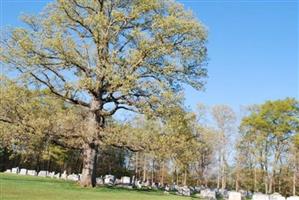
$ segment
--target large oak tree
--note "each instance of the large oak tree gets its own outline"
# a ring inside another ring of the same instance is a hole
[[[24,28],[13,28],[1,39],[0,60],[4,66],[18,71],[20,75],[36,83],[42,88],[47,88],[56,96],[68,102],[85,108],[89,112],[84,148],[84,158],[81,185],[90,186],[95,184],[94,174],[96,161],[97,151],[105,134],[105,119],[115,114],[118,110],[122,109],[139,112],[149,112],[156,109],[166,101],[167,103],[186,83],[199,90],[203,87],[206,75],[206,49],[205,44],[207,36],[204,26],[189,11],[185,10],[181,5],[173,1],[163,0],[57,0],[47,6],[43,12],[35,16],[23,16],[24,22],[28,25]]]

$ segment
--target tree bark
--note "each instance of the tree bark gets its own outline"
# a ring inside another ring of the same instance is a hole
[[[153,159],[152,163],[152,167],[151,178],[151,182],[154,183],[155,182],[154,179],[154,174],[155,166],[155,162]]]
[[[147,181],[146,180],[146,157],[144,154],[144,158],[143,169],[143,182]]]
[[[254,167],[254,187],[253,191],[256,192],[257,192],[257,170],[255,166]]]
[[[187,184],[187,171],[185,168],[184,173],[183,182],[183,186],[186,186]]]
[[[236,175],[235,186],[235,191],[238,191],[239,189],[239,173],[238,171]]]
[[[96,177],[95,168],[96,170],[98,147],[94,144],[93,143],[85,145],[83,152],[83,157],[84,155],[83,162],[82,177],[80,181],[80,185],[84,187],[91,187],[89,186],[95,187],[96,185]]]
[[[222,174],[221,179],[221,189],[224,190],[226,189],[226,165],[225,158],[225,154],[223,151],[222,160],[222,167],[221,176]]]
[[[293,182],[292,180],[293,184],[293,190],[292,188],[293,191],[292,192],[294,197],[296,194],[296,170],[294,170],[293,177]]]
[[[161,181],[160,182],[163,187],[164,185],[164,174],[165,168],[164,170],[165,166],[164,161],[162,161],[162,165],[161,174]]]
[[[98,109],[101,107],[101,103],[98,99],[93,99],[90,104],[90,107],[88,119],[86,130],[86,143],[83,147],[83,160],[82,177],[80,181],[80,185],[86,187],[95,187],[96,185],[96,167],[97,163],[98,147],[97,143],[99,138],[100,129],[105,127],[104,126],[104,118],[100,117],[97,113]]]

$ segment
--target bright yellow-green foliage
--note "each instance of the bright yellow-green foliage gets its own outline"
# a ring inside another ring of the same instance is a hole
[[[278,139],[283,140],[295,135],[299,130],[299,103],[294,99],[288,98],[284,100],[268,101],[264,104],[258,107],[252,112],[250,116],[244,118],[242,122],[241,126],[245,132],[256,132],[255,137],[270,137],[273,139],[277,138]]]
[[[241,131],[241,139],[238,148],[239,153],[242,157],[242,164],[245,167],[251,166],[255,169],[259,169],[268,178],[264,180],[270,181],[274,178],[273,174],[277,173],[281,176],[281,170],[286,169],[296,173],[298,165],[298,149],[296,149],[296,145],[298,145],[299,119],[299,102],[295,99],[287,98],[283,100],[268,101],[259,106],[255,106],[250,109],[250,113],[247,117],[243,118],[240,129]],[[270,184],[270,182],[266,182],[265,184]]]
[[[0,176],[0,199],[3,200],[100,200],[167,200],[187,200],[193,198],[181,197],[173,195],[166,195],[161,192],[157,192],[153,191],[147,192],[138,191],[112,188],[80,188],[77,184],[60,180],[55,180],[48,178],[43,178],[13,175],[9,175],[1,173]]]
[[[81,140],[83,137],[80,131],[83,116],[74,108],[66,104],[62,101],[52,96],[45,95],[47,91],[30,90],[29,88],[20,86],[12,81],[8,80],[3,76],[0,83],[1,89],[0,116],[0,126],[1,130],[0,135],[0,144],[11,150],[16,154],[22,155],[22,160],[33,159],[37,156],[45,160],[62,161],[65,156],[65,150],[51,143],[54,141],[65,147],[69,146],[74,147],[79,146],[81,142],[77,136],[74,140],[74,136],[80,135]]]
[[[201,90],[204,84],[206,75],[205,63],[206,57],[206,50],[205,43],[207,36],[204,26],[189,12],[184,9],[182,5],[170,0],[107,0],[103,1],[85,0],[57,0],[46,8],[39,16],[23,16],[24,21],[30,28],[15,28],[7,33],[7,37],[3,38],[0,51],[0,61],[7,67],[20,72],[45,87],[49,88],[52,93],[66,101],[88,107],[90,102],[84,97],[88,96],[97,101],[99,105],[95,108],[102,117],[113,114],[119,109],[130,109],[146,112],[156,109],[158,105],[173,98],[177,101],[173,92],[180,90],[183,82]]]

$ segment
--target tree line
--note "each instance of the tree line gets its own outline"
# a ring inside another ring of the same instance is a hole
[[[137,114],[123,122],[113,118],[107,119],[106,134],[102,136],[102,148],[97,150],[95,173],[96,177],[108,174],[112,174],[118,177],[125,176],[130,176],[136,179],[160,184],[199,185],[221,189],[244,190],[269,193],[277,192],[287,195],[298,194],[299,122],[299,102],[294,99],[289,98],[282,100],[268,101],[260,105],[248,106],[240,120],[233,109],[225,105],[217,105],[210,108],[202,104],[198,104],[198,109],[194,112],[171,103],[159,118]],[[79,107],[68,104],[52,95],[46,90],[41,91],[18,85],[13,81],[3,77],[1,81],[2,95],[0,116],[1,136],[1,170],[17,166],[31,169],[73,173],[82,173],[84,158],[83,146],[88,124],[86,111]]]
[[[58,0],[51,3],[38,15],[23,15],[24,26],[11,28],[1,35],[0,60],[3,69],[11,74],[10,78],[1,76],[1,168],[19,165],[30,168],[77,172],[83,174],[80,182],[82,186],[95,186],[95,176],[106,173],[133,174],[140,179],[164,183],[176,182],[180,184],[201,184],[223,188],[234,187],[271,192],[275,190],[291,191],[285,188],[289,176],[293,177],[293,191],[296,191],[296,182],[297,158],[295,154],[297,148],[294,137],[298,132],[298,103],[293,99],[269,102],[249,110],[248,118],[241,119],[240,134],[234,134],[236,118],[234,111],[226,106],[213,107],[209,113],[215,123],[211,126],[202,121],[206,109],[202,105],[196,114],[183,107],[183,89],[187,84],[200,91],[204,88],[207,77],[207,52],[206,43],[208,34],[204,25],[189,11],[175,1],[159,0]],[[122,123],[114,116],[121,111],[136,113],[132,119]],[[234,138],[239,140],[237,148],[232,148]],[[245,173],[250,177],[255,177],[253,181],[243,177]],[[237,159],[231,158],[231,154],[238,155]]]

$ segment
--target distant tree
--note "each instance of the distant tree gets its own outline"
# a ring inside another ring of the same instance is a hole
[[[270,193],[275,192],[277,186],[280,188],[279,180],[281,179],[281,175],[283,164],[289,155],[295,136],[299,129],[299,103],[294,99],[288,98],[284,100],[268,101],[252,110],[249,116],[243,118],[241,125],[242,139],[241,143],[246,144],[253,150],[248,152],[254,156],[255,164],[260,166],[260,169],[264,175],[264,189],[266,193]],[[246,158],[251,157],[249,153]],[[278,183],[274,182],[278,179]]]
[[[18,70],[22,76],[36,82],[43,88],[48,88],[50,92],[65,101],[85,108],[88,112],[89,123],[86,130],[86,138],[84,146],[84,156],[81,185],[86,186],[95,185],[95,170],[97,150],[101,143],[102,136],[107,133],[105,129],[105,119],[121,109],[146,113],[158,109],[159,105],[172,98],[174,93],[182,89],[183,84],[187,84],[197,89],[202,89],[206,75],[205,63],[206,59],[206,48],[205,44],[207,36],[204,26],[189,12],[176,2],[163,0],[97,0],[58,0],[50,4],[39,16],[24,16],[23,19],[29,28],[15,28],[1,39],[0,62],[9,68]]]
[[[66,104],[61,100],[49,95],[47,90],[33,90],[28,87],[19,85],[5,77],[1,77],[1,96],[0,109],[1,145],[14,153],[22,155],[22,161],[35,162],[39,166],[38,162],[44,160],[62,162],[62,155],[67,148],[75,148],[80,146],[81,141],[76,138],[82,134],[84,118],[80,111]],[[64,150],[60,148],[61,146]]]
[[[223,105],[217,105],[212,108],[212,115],[216,124],[216,130],[218,133],[218,138],[217,142],[218,154],[219,169],[218,170],[217,187],[220,187],[220,180],[221,182],[221,188],[226,190],[228,161],[227,162],[228,156],[228,148],[230,144],[230,140],[232,133],[236,120],[236,116],[234,112],[229,106]]]

